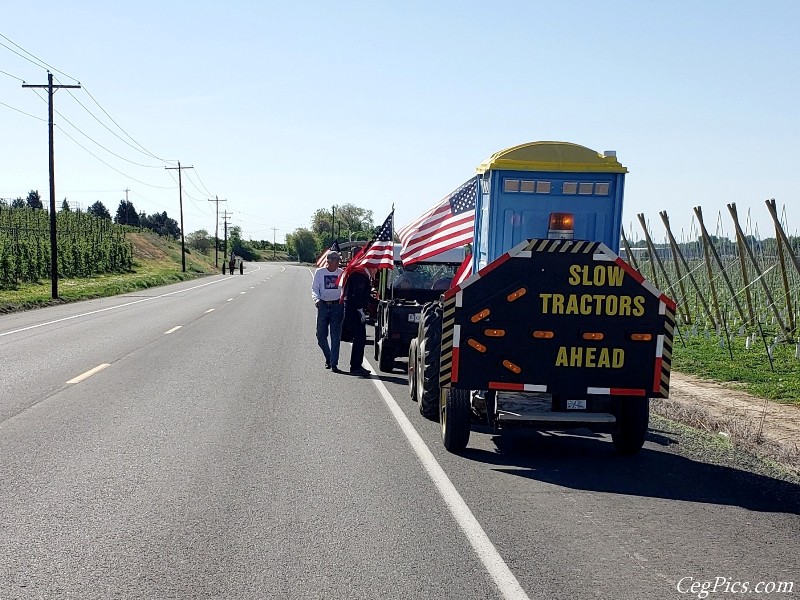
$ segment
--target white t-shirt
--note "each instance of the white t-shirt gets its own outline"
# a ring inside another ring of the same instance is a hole
[[[343,269],[339,268],[332,272],[327,269],[327,267],[323,267],[315,270],[312,286],[312,299],[316,302],[317,300],[330,301],[339,300],[341,296],[341,290],[336,283]]]

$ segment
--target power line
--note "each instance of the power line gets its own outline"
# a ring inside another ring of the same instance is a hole
[[[47,120],[37,116],[36,116],[21,110],[9,105],[2,102],[0,102],[0,105],[4,106],[10,109],[25,115],[41,121],[45,121]]]
[[[80,82],[76,79],[43,61],[30,52],[21,47],[8,37],[0,33],[0,36],[12,44],[16,47],[35,59],[36,62],[10,48],[1,42],[0,44],[24,59],[42,68],[57,72],[69,78],[78,83],[80,87]]]
[[[1,73],[19,81],[24,83],[24,81],[23,79],[13,75],[4,71],[0,70],[0,74]]]

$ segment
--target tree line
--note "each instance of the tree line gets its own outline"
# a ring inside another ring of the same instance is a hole
[[[371,239],[376,231],[372,211],[348,203],[340,206],[334,206],[330,209],[321,208],[316,210],[311,218],[310,228],[299,228],[286,236],[287,248],[290,254],[297,257],[300,262],[314,262],[323,250],[330,247],[334,241],[342,242]]]

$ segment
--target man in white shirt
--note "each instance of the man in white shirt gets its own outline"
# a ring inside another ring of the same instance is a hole
[[[326,266],[318,269],[314,274],[312,285],[312,298],[317,309],[316,333],[318,344],[322,350],[325,357],[325,368],[339,374],[338,362],[341,333],[344,310],[340,302],[341,290],[336,283],[343,269],[339,268],[340,256],[336,251],[329,251],[326,257]],[[330,334],[330,345],[328,338]]]

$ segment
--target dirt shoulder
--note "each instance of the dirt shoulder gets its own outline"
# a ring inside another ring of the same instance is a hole
[[[755,397],[744,392],[730,389],[720,384],[684,374],[672,372],[670,383],[670,398],[666,400],[654,400],[651,405],[653,411],[662,416],[714,433],[726,436],[736,445],[741,446],[764,458],[773,460],[795,472],[800,474],[800,406],[781,404]]]

